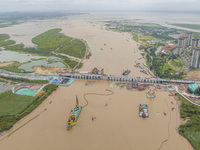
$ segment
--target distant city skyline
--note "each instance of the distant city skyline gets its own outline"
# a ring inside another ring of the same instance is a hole
[[[86,0],[0,0],[0,11],[2,12],[23,11],[178,11],[185,12],[183,11],[191,12],[189,11],[196,12],[200,12],[200,1],[198,0],[138,0]]]

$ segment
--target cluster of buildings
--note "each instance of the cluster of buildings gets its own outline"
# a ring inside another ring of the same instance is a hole
[[[187,33],[184,37],[184,35],[179,37],[178,40],[178,45],[176,50],[176,54],[179,55],[183,54],[186,48],[189,48],[191,46],[192,38],[192,32],[187,32]]]
[[[178,39],[178,43],[177,47],[175,51],[175,55],[176,54],[180,56],[186,52],[186,49],[190,49],[190,55],[192,56],[191,61],[191,67],[194,68],[200,68],[200,54],[199,39],[195,38],[192,37],[192,32],[186,32],[188,33],[184,36],[180,36]]]
[[[165,44],[164,48],[163,46],[160,52],[162,54],[167,54],[167,55],[173,51],[171,50],[173,50],[178,46],[174,43],[165,43]]]

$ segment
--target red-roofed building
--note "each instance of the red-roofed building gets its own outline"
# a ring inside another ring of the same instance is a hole
[[[172,52],[172,50],[173,50],[178,46],[174,43],[165,43],[165,45],[162,49],[160,53],[163,54],[170,54],[168,53]]]

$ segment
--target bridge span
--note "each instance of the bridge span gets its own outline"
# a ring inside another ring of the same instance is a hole
[[[187,80],[171,80],[167,79],[153,78],[134,77],[126,76],[107,75],[88,74],[60,74],[61,77],[66,77],[78,79],[96,80],[104,80],[111,81],[128,82],[137,82],[153,84],[158,83],[162,84],[165,83],[180,83],[185,84],[196,83],[200,83],[199,81]]]
[[[77,79],[96,80],[105,80],[110,81],[129,82],[137,82],[153,84],[158,83],[162,84],[165,83],[179,83],[186,84],[195,83],[199,83],[200,85],[200,81],[190,80],[175,80],[156,78],[150,78],[136,77],[126,76],[108,75],[89,74],[64,74],[46,73],[37,73],[39,74],[33,73],[16,73],[10,72],[3,70],[0,69],[0,76],[18,78],[22,78],[32,80],[47,80],[52,76],[56,76],[73,78]]]

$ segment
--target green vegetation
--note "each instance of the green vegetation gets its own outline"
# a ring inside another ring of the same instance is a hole
[[[80,40],[71,38],[63,35],[64,34],[58,33],[62,30],[60,29],[53,29],[45,32],[32,39],[33,43],[34,43],[38,45],[38,48],[29,47],[29,48],[24,47],[24,44],[18,44],[10,46],[5,46],[6,50],[10,50],[15,51],[28,53],[35,54],[43,56],[53,56],[62,58],[62,60],[61,61],[69,66],[71,67],[69,68],[73,68],[79,63],[76,61],[71,60],[68,58],[63,56],[57,55],[52,54],[54,53],[50,53],[55,50],[62,53],[68,54],[68,55],[80,58],[83,58],[86,52],[86,47],[84,43]],[[17,72],[18,73],[23,72],[25,71],[17,68],[20,66],[15,65],[14,66],[4,67],[2,69],[13,72]],[[90,57],[91,56],[91,52],[90,54],[86,57]],[[81,63],[80,65],[77,67],[81,67]]]
[[[50,51],[43,50],[39,50],[33,47],[23,48],[24,45],[22,44],[18,44],[16,45],[10,46],[6,46],[6,50],[10,50],[19,52],[23,52],[28,53],[35,54],[43,56],[48,56],[53,55],[48,52]]]
[[[15,65],[11,66],[8,66],[0,68],[7,71],[18,73],[20,73],[24,72],[24,73],[26,72],[22,69],[17,68],[21,65]]]
[[[85,54],[86,50],[86,46],[85,45],[81,40],[75,39],[70,42],[67,42],[63,44],[63,46],[59,49],[56,51],[63,53],[68,54],[68,55],[80,58],[83,58]]]
[[[24,44],[15,44],[17,45],[8,46],[4,47],[8,50],[11,50],[18,51],[16,50],[20,51],[24,51]]]
[[[139,41],[138,34],[137,34],[133,32],[132,35],[133,33],[133,40],[137,41],[138,42]]]
[[[38,45],[38,49],[43,51],[43,53],[49,53],[49,51],[55,51],[55,50],[62,53],[68,54],[68,55],[80,58],[83,58],[85,54],[86,50],[86,47],[83,41],[77,39],[73,39],[70,37],[64,36],[64,35],[60,33],[61,29],[53,29],[45,32],[32,39],[33,43],[37,44]]]
[[[86,59],[89,59],[91,56],[91,51],[86,57]]]
[[[200,38],[200,33],[194,32],[193,31],[193,36],[196,38]]]
[[[15,41],[11,40],[6,40],[8,41],[4,41],[0,42],[0,47],[5,46],[12,45],[16,43]]]
[[[9,77],[5,77],[1,75],[0,74],[0,78],[1,78],[13,81],[20,82],[34,83],[41,84],[46,84],[49,82],[46,80],[32,80],[20,78]]]
[[[183,66],[183,62],[182,61],[178,56],[176,60],[173,59],[168,62],[170,63],[168,63],[173,70],[178,71],[182,69]]]
[[[175,59],[176,59],[180,60],[179,66],[180,65],[182,65],[182,60],[181,62],[180,58],[179,58],[174,55],[169,56],[161,55],[156,55],[155,52],[160,45],[162,45],[162,43],[156,43],[158,44],[150,45],[142,45],[138,48],[141,50],[144,50],[145,54],[146,53],[145,57],[146,61],[146,65],[153,71],[155,75],[161,78],[170,78],[168,79],[178,78],[173,74],[177,71],[174,68],[169,65],[169,62]],[[180,76],[179,78],[181,78]]]
[[[0,78],[0,82],[7,83],[9,82]]]
[[[15,123],[23,117],[30,113],[31,112],[45,100],[51,93],[57,89],[57,85],[50,84],[50,85],[45,86],[43,90],[46,92],[42,95],[37,97],[35,97],[20,95],[13,94],[11,91],[7,91],[0,94],[0,131],[2,131],[10,129],[13,125]]]
[[[174,76],[174,74],[176,71],[170,67],[170,64],[169,66],[168,61],[170,61],[170,58],[166,58],[161,56],[157,56],[153,57],[153,59],[152,64],[150,68],[152,70],[153,70],[156,75],[157,76],[161,78],[170,78],[168,79],[178,78]]]
[[[76,69],[80,69],[83,65],[83,63],[79,63],[79,64],[76,68]]]
[[[79,62],[71,60],[67,57],[65,57],[64,59],[63,57],[63,62],[69,65],[69,66],[72,70],[78,63]]]
[[[38,49],[48,51],[53,51],[60,47],[63,43],[68,42],[72,39],[72,38],[62,35],[64,34],[58,33],[62,30],[57,28],[58,29],[55,29],[49,30],[39,35],[32,39],[32,42],[38,45]]]
[[[200,107],[197,106],[189,102],[183,97],[179,94],[178,93],[176,94],[181,102],[181,111],[180,109],[181,116],[184,120],[187,119],[188,121],[186,123],[179,126],[179,133],[188,139],[192,145],[196,150],[200,150]]]
[[[10,38],[8,34],[0,34],[0,41],[4,41]]]
[[[199,30],[200,30],[200,25],[196,24],[172,24],[176,26],[192,29]]]
[[[35,98],[34,97],[21,95],[13,94],[11,90],[4,92],[1,94],[0,95],[0,117],[7,115],[15,115],[21,112],[21,110],[25,109],[27,105],[31,104]]]

